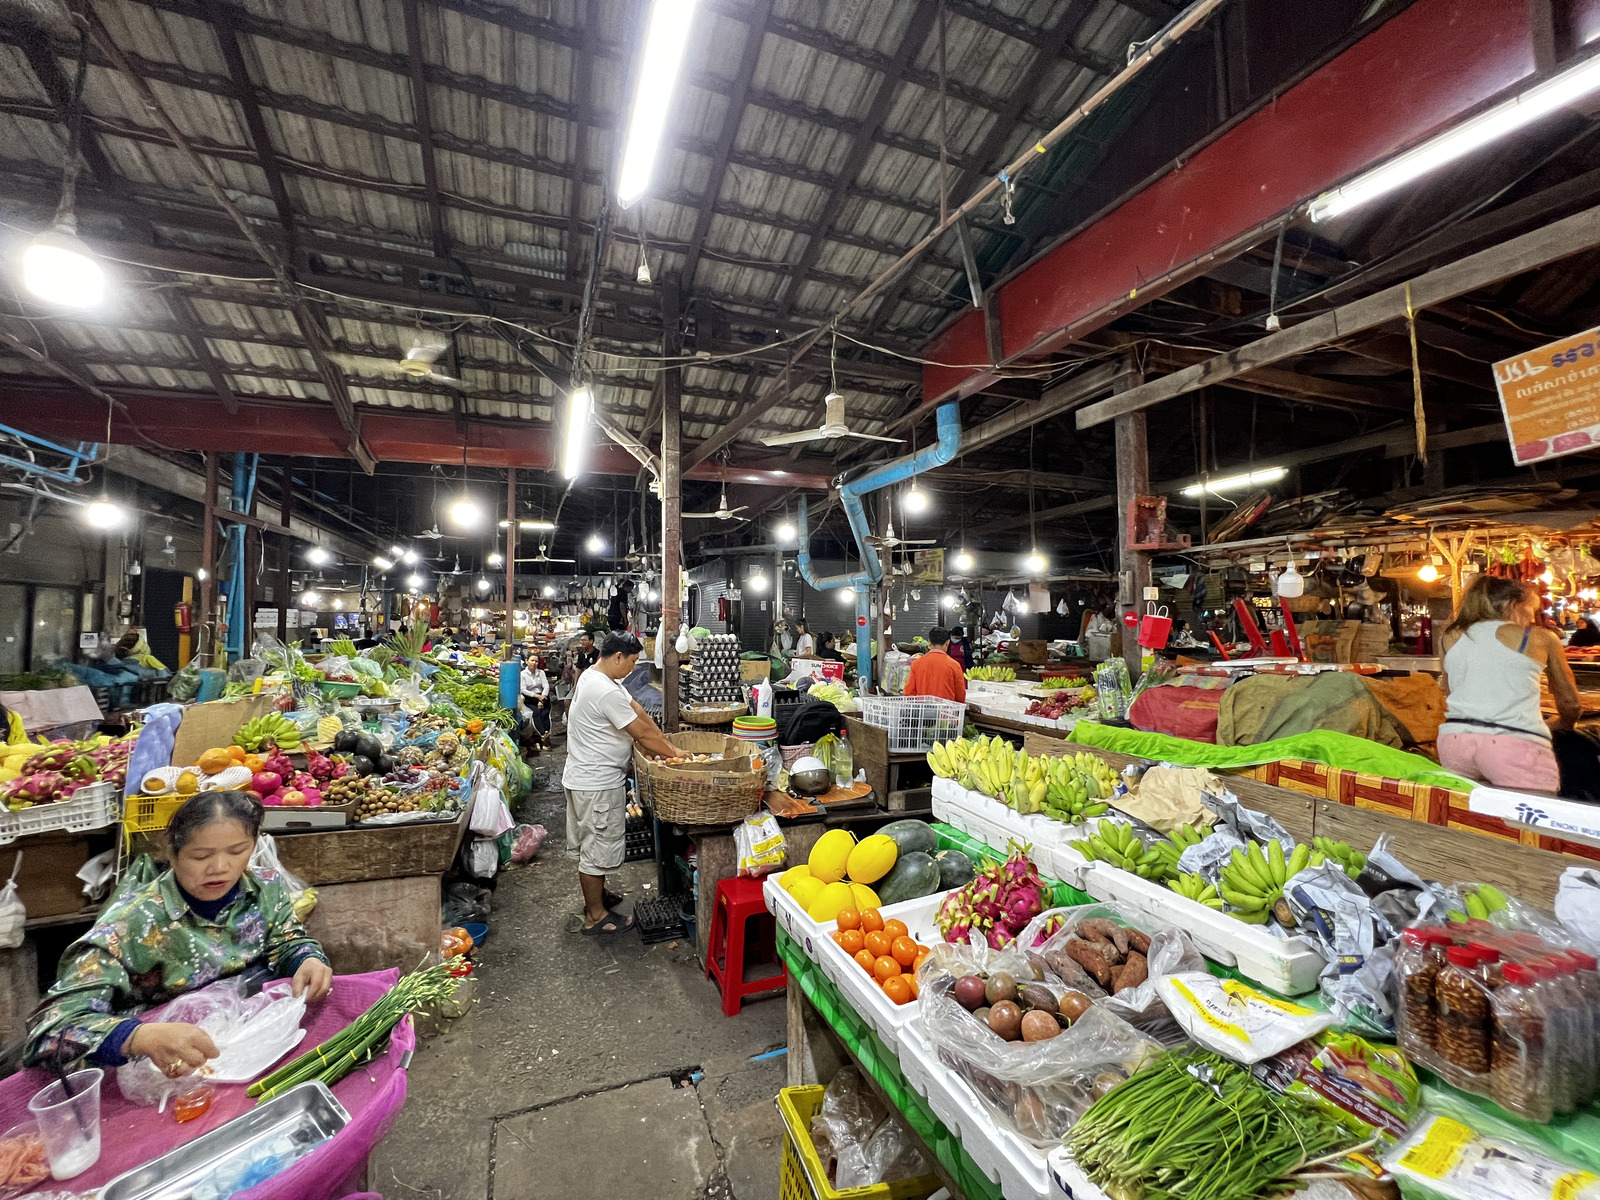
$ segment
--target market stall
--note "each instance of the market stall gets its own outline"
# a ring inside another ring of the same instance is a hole
[[[1155,1146],[1175,1104],[1201,1122],[1205,1097],[1179,1102],[1172,1091],[1197,1063],[1227,1084],[1231,1110],[1255,1105],[1265,1144],[1243,1158],[1196,1126],[1194,1173],[1222,1157],[1228,1172],[1195,1195],[1263,1195],[1315,1158],[1323,1196],[1354,1196],[1330,1177],[1346,1169],[1363,1195],[1398,1184],[1405,1195],[1475,1196],[1456,1151],[1500,1155],[1522,1195],[1562,1195],[1556,1175],[1579,1195],[1600,1163],[1600,1122],[1577,1090],[1550,1083],[1557,1028],[1572,1030],[1565,1051],[1592,1066],[1588,1029],[1600,1007],[1593,956],[1595,888],[1582,889],[1583,858],[1232,775],[1185,780],[1189,772],[1035,733],[1026,752],[992,738],[943,744],[931,753],[936,823],[891,835],[888,877],[868,840],[814,848],[764,885],[789,983],[790,1083],[797,1107],[813,1102],[804,1085],[860,1075],[922,1156],[913,1167],[965,1197],[1100,1197],[1155,1184],[1139,1147]],[[1450,1003],[1414,961],[1413,944],[1470,947],[1484,1016],[1468,1028],[1486,1049],[1479,1066],[1442,1033]],[[869,940],[860,965],[852,948],[875,928],[907,937],[906,961],[885,960]],[[923,854],[936,868],[903,898],[894,863],[915,872]],[[878,909],[850,907],[859,879],[885,892]],[[787,1117],[791,1142],[802,1143],[822,1126]],[[1532,1011],[1548,1022],[1537,1044],[1525,1035]],[[828,899],[831,877],[849,884],[842,907]],[[1557,1024],[1557,1005],[1572,1005],[1573,1025]],[[1322,1147],[1315,1153],[1290,1152],[1307,1137]],[[1124,1123],[1147,1111],[1150,1129]]]

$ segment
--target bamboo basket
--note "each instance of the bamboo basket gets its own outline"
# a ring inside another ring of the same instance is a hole
[[[723,753],[723,761],[671,766],[634,751],[640,801],[649,805],[659,820],[685,825],[730,825],[758,811],[765,790],[766,772],[750,770],[752,744],[729,736],[698,731],[686,731],[668,736],[668,741],[686,753]]]
[[[680,719],[691,724],[707,726],[729,725],[737,717],[747,713],[747,706],[741,702],[702,706],[697,710],[684,706],[680,706]]]

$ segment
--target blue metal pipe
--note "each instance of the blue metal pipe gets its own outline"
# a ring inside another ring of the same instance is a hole
[[[953,461],[960,448],[959,406],[953,402],[942,405],[937,412],[937,442],[919,451],[883,465],[840,487],[841,502],[862,560],[862,570],[826,577],[815,576],[810,560],[806,497],[801,496],[798,515],[798,570],[806,583],[820,591],[851,587],[856,590],[858,687],[864,692],[871,678],[869,590],[881,582],[884,571],[875,549],[868,540],[872,532],[861,497]]]

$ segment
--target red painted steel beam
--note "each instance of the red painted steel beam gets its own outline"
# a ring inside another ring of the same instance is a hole
[[[123,388],[113,392],[120,403],[112,418],[112,444],[187,451],[239,451],[302,457],[348,458],[348,437],[331,408],[323,403],[239,395],[238,411],[230,415],[212,394]],[[89,395],[44,384],[0,383],[0,422],[54,440],[100,442],[106,437],[106,406]],[[379,461],[461,466],[463,434],[453,415],[362,407],[363,435]],[[466,465],[554,470],[557,448],[548,427],[474,421],[466,426]],[[832,475],[813,469],[798,471],[759,464],[719,464],[707,462],[688,474],[689,479],[826,491]],[[640,464],[624,450],[600,436],[589,452],[587,469],[594,474],[637,476]]]
[[[1284,214],[1396,152],[1426,139],[1535,72],[1535,53],[1527,4],[1478,0],[1419,0],[1102,218],[1047,253],[997,289],[1003,362],[1043,355],[1072,342],[1231,257],[1274,229]],[[982,312],[970,310],[930,342],[924,356],[945,364],[990,363]],[[927,403],[975,393],[998,378],[993,370],[968,366],[925,366],[922,392]]]

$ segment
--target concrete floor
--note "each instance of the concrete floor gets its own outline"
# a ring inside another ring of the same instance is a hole
[[[519,1200],[545,1197],[776,1200],[783,1133],[773,1101],[786,1076],[784,1056],[753,1063],[751,1057],[785,1045],[783,993],[747,1005],[736,1019],[722,1016],[719,995],[684,940],[645,946],[634,932],[596,939],[582,936],[575,861],[565,854],[565,803],[559,784],[562,753],[535,759],[534,789],[518,819],[543,823],[550,832],[534,865],[504,873],[495,894],[490,935],[479,954],[477,1003],[469,1014],[420,1046],[410,1069],[408,1103],[374,1158],[370,1187],[392,1200],[417,1195],[436,1200]],[[618,876],[628,901],[654,895],[654,863],[627,864]]]

